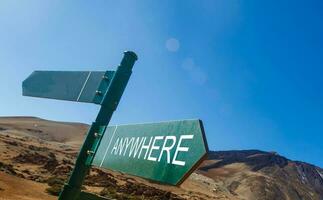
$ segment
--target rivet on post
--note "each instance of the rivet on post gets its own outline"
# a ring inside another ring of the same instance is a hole
[[[94,134],[95,139],[96,138],[101,137],[101,134],[100,134],[96,132]]]
[[[102,92],[98,90],[96,91],[96,95],[102,95]]]
[[[93,155],[94,153],[94,151],[88,150],[87,151],[87,155]]]

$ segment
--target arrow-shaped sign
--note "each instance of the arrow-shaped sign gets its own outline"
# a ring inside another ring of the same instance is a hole
[[[129,174],[138,176],[167,184],[177,185],[184,181],[190,174],[200,163],[205,157],[208,150],[203,129],[202,121],[198,120],[184,120],[180,121],[127,125],[109,126],[106,130],[97,151],[92,164],[99,167],[120,171]]]

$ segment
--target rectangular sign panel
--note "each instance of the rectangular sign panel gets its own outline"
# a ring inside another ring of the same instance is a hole
[[[108,87],[110,82],[114,75],[114,71],[106,71],[108,72],[100,71],[35,71],[22,83],[23,91],[24,96],[40,97],[54,99],[74,101],[91,103],[100,104],[106,91]]]
[[[208,150],[205,138],[203,126],[201,120],[185,120],[181,121],[128,125],[108,126],[93,159],[92,165],[100,167],[114,170],[129,174],[138,176],[160,182],[175,185],[181,183],[200,163],[206,155]]]

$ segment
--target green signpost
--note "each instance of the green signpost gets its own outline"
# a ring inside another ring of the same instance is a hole
[[[164,183],[178,185],[193,171],[206,155],[208,149],[205,138],[203,126],[201,120],[189,120],[144,124],[130,125],[108,126],[113,113],[116,109],[125,88],[131,75],[133,66],[137,58],[135,52],[125,52],[122,60],[116,71],[108,71],[104,72],[92,71],[80,71],[76,72],[56,71],[35,71],[23,82],[22,87],[24,96],[47,98],[99,104],[101,107],[96,119],[92,124],[88,132],[85,140],[78,155],[73,171],[68,181],[65,185],[59,197],[59,200],[83,200],[88,199],[97,200],[105,198],[81,191],[82,184],[92,165],[98,167],[111,169],[138,176]]]
[[[34,71],[23,83],[23,95],[28,96],[47,98],[63,100],[101,104],[105,93],[106,93],[109,85],[115,73],[116,72],[110,71],[105,72],[95,71],[80,71],[76,72],[66,71]]]

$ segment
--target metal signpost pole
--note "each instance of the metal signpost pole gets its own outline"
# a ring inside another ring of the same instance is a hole
[[[116,109],[130,77],[132,69],[137,57],[134,52],[125,52],[122,60],[116,71],[34,71],[28,78],[23,81],[22,86],[23,95],[27,96],[81,102],[99,104],[101,107],[96,119],[92,124],[77,158],[75,166],[69,179],[65,185],[60,195],[59,200],[104,200],[108,199],[81,190],[82,185],[87,174],[92,166],[114,170],[148,179],[166,184],[178,185],[184,181],[203,160],[207,156],[208,148],[206,140],[202,120],[184,120],[154,123],[108,126],[113,113]]]
[[[107,94],[103,94],[99,91],[97,91],[97,95],[104,95],[101,105],[102,105],[99,112],[95,122],[93,123],[88,132],[86,138],[80,151],[76,161],[75,166],[67,184],[64,187],[59,197],[59,200],[77,200],[79,196],[81,191],[81,187],[85,177],[88,173],[91,166],[91,162],[87,162],[92,159],[95,153],[96,148],[95,144],[99,143],[101,137],[104,132],[103,128],[107,126],[118,104],[132,72],[132,68],[137,58],[136,54],[133,52],[125,52],[121,63],[118,67],[106,93]],[[106,77],[102,77],[103,79]]]

